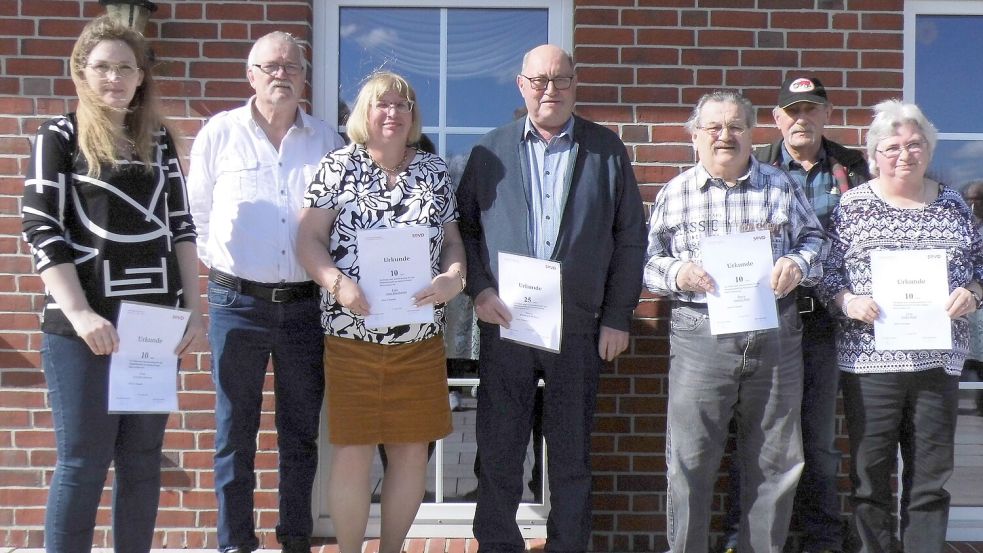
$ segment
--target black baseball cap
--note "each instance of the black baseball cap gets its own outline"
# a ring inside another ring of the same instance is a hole
[[[818,104],[827,104],[828,100],[825,88],[819,79],[814,77],[807,77],[799,75],[789,75],[782,83],[778,98],[778,107],[783,108],[798,102],[808,102]]]

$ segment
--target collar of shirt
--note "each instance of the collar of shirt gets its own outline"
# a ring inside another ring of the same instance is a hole
[[[758,167],[759,162],[752,155],[750,158],[750,164],[746,173],[737,179],[737,187],[748,185],[757,188],[762,188],[763,184],[760,178],[756,178],[759,172]],[[701,191],[705,190],[708,186],[712,185],[727,188],[726,184],[722,179],[714,177],[710,174],[702,164],[698,162],[695,168],[695,177]]]
[[[237,110],[230,112],[239,119],[240,123],[254,129],[260,128],[253,116],[253,109],[256,97],[254,94],[246,103],[246,109],[242,110]],[[313,128],[308,124],[307,119],[308,115],[298,107],[292,130],[308,133],[312,132]]]
[[[800,163],[792,157],[783,141],[781,152],[781,163],[780,167],[790,172],[798,170],[807,173],[812,170],[807,171]],[[817,160],[813,167],[825,167],[827,163],[827,154],[825,148],[821,147],[818,156]]]
[[[531,137],[545,143],[549,143],[542,136],[532,123],[530,118],[527,116],[525,120],[525,125],[521,140],[525,141]],[[568,140],[572,142],[574,138],[573,135],[574,121],[575,119],[572,115],[560,132],[554,135],[554,139],[561,138]]]

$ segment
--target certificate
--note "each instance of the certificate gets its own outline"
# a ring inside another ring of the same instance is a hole
[[[922,250],[871,250],[872,296],[881,314],[874,322],[875,350],[928,350],[952,348],[951,321],[944,307],[949,295],[946,251],[941,249],[926,249]]]
[[[188,311],[159,305],[122,301],[116,327],[120,339],[118,351],[110,359],[108,413],[165,413],[177,410],[177,383],[178,357],[175,351],[184,334],[190,315]]]
[[[766,230],[718,236],[703,237],[701,245],[703,257],[702,266],[715,281],[715,292],[706,294],[711,334],[715,335],[775,328],[779,326],[775,294],[770,283],[774,264],[772,256],[770,235]]]
[[[498,253],[498,268],[499,296],[512,314],[510,328],[500,328],[501,338],[557,353],[560,351],[562,327],[561,263],[502,252]]]
[[[414,307],[412,296],[432,283],[429,228],[417,226],[389,228],[359,230],[357,236],[357,242],[360,272],[358,283],[367,300],[371,313],[365,317],[365,327],[378,328],[417,323],[434,323],[434,312],[432,303]]]

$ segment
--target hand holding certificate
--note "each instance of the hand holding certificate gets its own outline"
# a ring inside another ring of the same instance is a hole
[[[110,362],[109,393],[108,412],[113,413],[164,413],[177,410],[177,379],[178,357],[175,350],[183,335],[191,312],[163,306],[122,301],[117,326],[120,341],[118,351],[112,355]]]
[[[526,344],[538,348],[558,353],[560,349],[562,326],[561,263],[524,256],[500,252],[498,256],[499,276],[499,297],[513,315],[509,328],[500,327],[501,338]]]
[[[880,311],[880,316],[874,322],[875,350],[952,349],[951,322],[945,307],[949,295],[946,251],[939,249],[920,250],[871,250],[871,274],[872,296]]]
[[[712,335],[766,329],[778,327],[777,309],[774,292],[770,283],[773,264],[770,236],[766,230],[719,236],[704,237],[701,244],[703,256],[703,267],[712,277],[716,283],[716,289],[706,295],[711,331]]]
[[[377,328],[416,323],[432,323],[434,319],[433,304],[414,306],[413,295],[430,284],[432,279],[431,272],[429,229],[425,227],[410,226],[390,228],[359,230],[357,238],[360,272],[359,284],[372,312],[364,318],[368,328]]]

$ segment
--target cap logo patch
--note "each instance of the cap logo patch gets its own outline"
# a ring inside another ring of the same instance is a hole
[[[792,82],[789,87],[789,91],[795,93],[810,92],[815,90],[815,85],[810,79],[806,78],[799,78]]]

